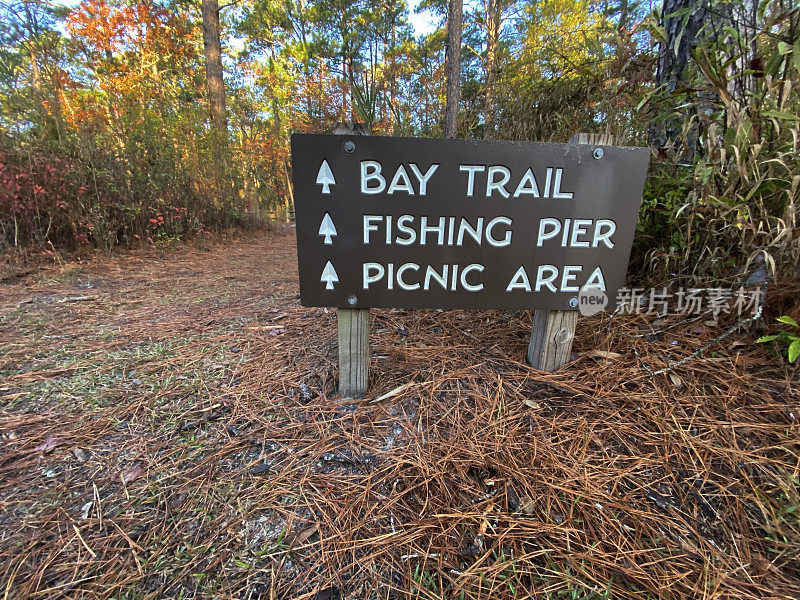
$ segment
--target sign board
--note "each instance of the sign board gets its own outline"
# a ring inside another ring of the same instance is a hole
[[[601,288],[609,299],[608,309],[613,309],[617,289],[623,286],[650,154],[646,148],[604,147],[572,144],[294,134],[291,138],[301,303],[305,306],[359,308],[526,309],[575,310],[581,288]]]

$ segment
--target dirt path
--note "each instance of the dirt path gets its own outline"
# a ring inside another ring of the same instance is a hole
[[[335,311],[302,308],[298,303],[293,235],[277,232],[200,249],[186,245],[168,254],[139,253],[53,268],[0,287],[0,597],[5,598],[507,598],[800,598],[800,393],[779,362],[745,337],[735,351],[724,348],[656,379],[638,361],[655,368],[689,354],[715,333],[690,324],[655,336],[643,316],[612,322],[582,319],[576,351],[582,356],[558,374],[540,374],[521,363],[531,322],[528,313],[373,311],[371,394],[361,401],[336,396]]]
[[[23,280],[20,284],[1,286],[0,313],[4,354],[0,356],[1,390],[12,405],[43,403],[43,408],[64,408],[63,404],[79,409],[89,402],[101,405],[117,402],[120,394],[131,396],[144,380],[131,375],[139,363],[150,365],[170,355],[167,367],[181,363],[174,354],[194,354],[198,340],[222,350],[227,334],[275,317],[279,310],[296,307],[296,259],[292,248],[293,238],[277,235],[264,240],[249,238],[236,243],[207,248],[183,247],[170,256],[155,252],[133,254],[119,258],[97,257],[87,264],[71,263],[63,267],[53,267]],[[69,390],[77,385],[83,392],[77,397]],[[223,360],[231,362],[238,358],[229,354]],[[86,375],[89,379],[78,381],[78,374]]]

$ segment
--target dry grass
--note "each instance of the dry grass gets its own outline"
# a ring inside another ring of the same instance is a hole
[[[581,321],[577,349],[583,356],[556,375],[538,372],[521,363],[531,322],[529,314],[373,310],[371,393],[360,401],[336,396],[335,311],[301,308],[296,298],[296,268],[292,236],[275,235],[211,247],[208,253],[185,247],[168,256],[137,254],[27,276],[0,288],[0,598],[430,598],[800,598],[800,399],[796,374],[750,339],[655,378],[647,372],[689,354],[717,332],[693,322],[652,337],[645,317]],[[588,351],[595,348],[622,355],[608,359]]]

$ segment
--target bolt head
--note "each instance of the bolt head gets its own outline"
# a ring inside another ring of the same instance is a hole
[[[351,295],[347,297],[346,301],[349,307],[350,306],[356,306],[358,302],[357,298],[355,295]]]
[[[569,306],[573,308],[577,307],[579,302],[577,297],[571,297],[569,301]]]
[[[354,152],[355,148],[355,144],[352,140],[347,140],[344,144],[344,148],[345,152],[350,153]]]
[[[604,156],[604,151],[602,147],[596,147],[593,151],[593,155],[595,159],[600,159]]]

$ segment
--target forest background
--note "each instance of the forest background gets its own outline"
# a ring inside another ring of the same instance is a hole
[[[577,132],[610,133],[620,145],[649,145],[653,152],[630,272],[641,280],[737,280],[758,268],[783,280],[800,280],[800,242],[796,212],[800,177],[800,10],[794,0],[666,0],[662,3],[627,0],[477,0],[464,4],[460,27],[447,0],[425,0],[411,9],[405,0],[171,0],[87,0],[65,4],[39,0],[0,0],[0,248],[42,252],[168,242],[188,234],[291,217],[293,209],[288,136],[293,132],[329,132],[338,120],[366,121],[378,135],[441,137],[446,133],[447,84],[458,83],[457,108],[449,119],[458,138],[565,141]],[[448,69],[448,22],[462,34],[457,69]]]

